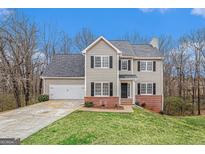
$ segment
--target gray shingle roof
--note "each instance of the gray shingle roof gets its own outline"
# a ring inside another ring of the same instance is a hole
[[[47,77],[84,77],[84,56],[81,54],[76,54],[62,55],[58,54],[60,55],[55,55],[51,62],[47,67],[42,76]]]
[[[148,44],[143,44],[145,45],[132,45],[133,50],[135,54],[135,56],[140,57],[163,57],[161,53],[157,48],[153,48],[152,46]]]
[[[127,41],[110,41],[111,43],[121,51],[122,51],[122,55],[125,56],[129,56],[146,57],[162,57],[162,55],[159,51],[158,49],[152,47],[151,45],[147,44],[131,44]]]
[[[132,47],[128,41],[110,41],[113,45],[121,51],[124,53],[121,53],[125,56],[134,56],[135,54],[132,48]]]
[[[47,77],[84,77],[84,56],[81,54],[71,54],[67,55],[59,54],[60,55],[55,55],[52,61],[47,67],[42,76]],[[113,45],[121,51],[123,56],[128,56],[147,57],[162,57],[162,54],[155,48],[148,44],[140,45],[133,45],[131,44],[127,41],[110,41]]]

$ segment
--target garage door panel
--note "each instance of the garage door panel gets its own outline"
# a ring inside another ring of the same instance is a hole
[[[84,85],[50,85],[49,88],[49,95],[50,99],[83,99],[84,97]]]

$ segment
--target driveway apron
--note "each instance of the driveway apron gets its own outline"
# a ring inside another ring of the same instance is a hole
[[[52,100],[45,102],[44,102],[13,110],[0,113],[0,138],[19,138],[22,140],[26,138],[32,134],[47,126],[57,120],[71,113],[79,108],[83,104],[83,100]]]

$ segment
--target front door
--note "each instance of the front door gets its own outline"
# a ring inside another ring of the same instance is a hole
[[[121,83],[121,98],[127,98],[128,97],[127,94],[127,83]]]

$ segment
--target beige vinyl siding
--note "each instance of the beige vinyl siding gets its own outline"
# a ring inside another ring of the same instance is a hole
[[[45,94],[49,94],[49,85],[84,85],[84,79],[75,79],[61,78],[50,79],[46,78],[48,79],[44,79],[45,83],[44,86],[45,84],[45,88],[44,91],[45,89]]]
[[[157,83],[156,84],[156,95],[162,95],[163,93],[163,61],[161,60],[149,60],[152,61],[156,61],[156,71],[154,72],[138,72],[138,60],[134,60],[134,67],[133,65],[134,71],[132,72],[137,75],[137,79],[136,83],[149,82]],[[136,95],[137,93],[137,83],[136,85]],[[148,60],[142,60],[145,61],[150,61]]]
[[[117,57],[117,53],[112,47],[108,45],[105,41],[101,40],[94,46],[86,52],[86,96],[91,96],[91,82],[112,82],[113,84],[113,96],[116,96],[117,94],[117,72],[118,68]],[[91,56],[95,56],[97,55],[104,55],[113,56],[113,67],[111,68],[91,68]]]

